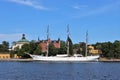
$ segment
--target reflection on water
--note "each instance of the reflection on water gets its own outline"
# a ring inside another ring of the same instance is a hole
[[[53,63],[45,62],[0,62],[0,80],[120,80],[120,63],[111,63],[97,62],[93,62],[77,63],[57,63],[51,62]]]

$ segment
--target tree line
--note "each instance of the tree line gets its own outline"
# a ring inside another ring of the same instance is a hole
[[[9,50],[9,42],[5,41],[2,42],[2,44],[0,44],[0,52],[10,52],[12,54],[16,54],[16,52],[18,56],[22,56],[22,58],[31,57],[28,55],[24,53],[26,52],[31,54],[40,55],[44,55],[45,57],[46,53],[47,52],[42,52],[42,50],[39,44],[39,42],[37,42],[33,40],[34,41],[32,41],[28,44],[24,44],[20,50],[18,47],[13,51],[9,51],[8,48]],[[93,47],[94,45],[94,48],[102,51],[103,52],[99,55],[102,57],[109,58],[120,58],[120,41],[118,40],[116,40],[113,42],[108,41],[110,42],[97,42],[96,44],[92,44]],[[67,54],[67,46],[66,41],[62,41],[62,39],[60,43],[60,47],[59,49],[54,47],[54,44],[50,43],[49,45],[49,49],[48,49],[49,51],[49,55],[47,56],[54,56],[58,54]],[[82,54],[84,57],[85,53],[85,47],[86,43],[85,42],[81,42],[77,44],[73,44],[71,39],[69,38],[68,40],[70,41],[69,50],[70,55],[68,56],[72,56],[74,54],[73,49],[74,51],[75,49],[78,54]],[[88,55],[90,55],[89,53]]]
[[[3,41],[1,45],[0,43],[0,52],[4,53],[9,52],[9,42],[5,41]]]

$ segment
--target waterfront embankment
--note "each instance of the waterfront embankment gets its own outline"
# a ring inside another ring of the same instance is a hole
[[[26,62],[33,61],[33,59],[31,58],[27,58],[29,59],[0,59],[0,61],[11,61],[16,62],[14,61],[18,62],[16,61],[22,62]],[[120,59],[115,59],[111,58],[113,59],[103,58],[99,58],[99,61],[102,62],[120,62]]]
[[[34,60],[31,58],[27,59],[0,59],[0,61],[13,61],[14,62],[15,61],[26,62],[29,61],[27,62],[32,61]]]
[[[120,62],[120,59],[110,58],[112,59],[106,58],[100,58],[99,61],[104,62]]]

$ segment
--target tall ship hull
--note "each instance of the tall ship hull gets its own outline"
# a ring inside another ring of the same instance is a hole
[[[52,61],[59,62],[79,62],[88,61],[86,62],[91,61],[98,61],[99,56],[97,55],[98,56],[94,56],[80,57],[73,57],[75,56],[71,57],[66,57],[65,55],[65,57],[51,56],[49,57],[36,55],[29,55],[34,59],[32,60],[39,61],[50,61],[54,62]]]
[[[46,56],[34,55],[32,55],[28,54],[34,59],[32,60],[43,61],[54,61],[58,62],[56,61],[63,62],[74,62],[87,61],[98,61],[99,55],[95,56],[87,56],[87,51],[88,53],[87,49],[88,51],[87,47],[88,47],[87,43],[88,45],[88,31],[86,34],[86,46],[85,57],[81,56],[75,56],[75,53],[74,55],[70,57],[68,56],[70,53],[70,45],[72,45],[72,43],[69,36],[70,34],[69,30],[69,26],[67,26],[67,54],[65,55],[61,55],[57,56],[59,55],[55,56],[48,56],[49,50],[49,40],[48,42],[49,38],[49,28],[48,26],[47,35],[47,48],[46,46],[47,50],[46,52],[47,52]]]

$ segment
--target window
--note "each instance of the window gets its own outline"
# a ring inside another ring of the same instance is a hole
[[[8,56],[6,56],[6,59],[8,59]]]

